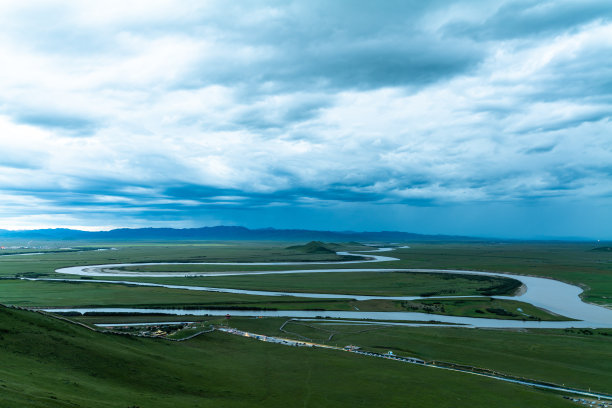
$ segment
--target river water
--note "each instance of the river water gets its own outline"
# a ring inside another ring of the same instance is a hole
[[[312,311],[254,311],[220,310],[143,309],[125,308],[95,308],[47,309],[57,311],[96,312],[163,313],[179,315],[229,314],[239,316],[263,316],[311,318],[316,317],[405,321],[409,320],[427,322],[433,320],[445,323],[463,324],[469,327],[498,328],[612,328],[612,310],[582,301],[579,296],[583,291],[579,287],[551,279],[527,276],[476,271],[425,269],[382,269],[378,268],[342,269],[312,269],[281,271],[235,272],[220,273],[210,272],[177,273],[165,272],[136,272],[120,271],[115,268],[148,265],[253,265],[309,265],[318,264],[335,265],[393,261],[397,258],[369,254],[373,252],[388,252],[393,248],[380,248],[365,255],[338,251],[338,255],[364,256],[366,260],[316,263],[307,262],[227,263],[141,263],[80,266],[57,269],[57,273],[88,276],[111,277],[167,277],[270,274],[302,273],[391,272],[400,271],[422,273],[443,273],[479,275],[512,278],[521,282],[525,288],[519,296],[495,296],[495,298],[522,301],[577,321],[542,322],[498,319],[460,317],[411,312]],[[414,300],[423,298],[411,296],[370,296],[346,294],[299,293],[267,291],[260,291],[180,285],[171,285],[125,281],[103,280],[86,280],[92,282],[153,286],[186,290],[223,292],[265,296],[290,296],[327,299],[344,299],[367,300],[373,299]],[[440,297],[440,299],[455,298],[448,296]],[[69,279],[54,279],[59,280],[74,281]],[[29,279],[33,280],[51,280],[49,279]]]

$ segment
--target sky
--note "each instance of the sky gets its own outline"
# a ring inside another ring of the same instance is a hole
[[[612,240],[612,4],[609,0],[499,1],[360,1],[356,0],[248,1],[32,1],[0,0],[0,230],[64,227],[97,230],[121,227],[196,227],[220,225],[337,230],[383,230],[511,238],[581,237]]]

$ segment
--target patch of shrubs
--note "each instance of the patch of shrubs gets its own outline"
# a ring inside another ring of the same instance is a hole
[[[486,311],[493,314],[500,316],[510,317],[514,317],[519,316],[515,314],[507,311],[505,309],[499,308],[487,308]]]

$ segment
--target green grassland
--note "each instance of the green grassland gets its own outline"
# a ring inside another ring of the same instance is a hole
[[[569,407],[574,405],[557,395],[480,377],[327,350],[278,346],[215,332],[181,342],[102,334],[31,312],[0,308],[0,406],[23,407],[278,407],[298,406],[311,407],[404,407],[408,406],[429,407]]]
[[[460,299],[440,299],[404,301],[393,301],[393,307],[379,303],[386,301],[376,300],[362,301],[357,303],[358,309],[366,311],[400,311],[430,313],[444,315],[519,320],[535,320],[564,321],[571,320],[566,317],[553,314],[527,303],[511,300],[503,300],[491,298],[464,298]]]
[[[591,243],[517,243],[457,243],[440,244],[432,243],[420,244],[410,243],[410,249],[397,248],[395,251],[384,254],[401,259],[399,261],[380,263],[375,267],[396,268],[455,269],[486,271],[548,277],[579,285],[585,289],[584,299],[590,302],[606,305],[612,305],[612,251],[595,251],[596,245]],[[139,271],[162,271],[193,272],[228,271],[294,270],[304,269],[304,266],[282,266],[180,265],[142,266],[128,268]],[[122,257],[117,262],[144,261],[154,258],[161,259],[163,251],[155,255],[149,254],[143,258],[133,258],[134,253]],[[218,254],[209,258],[231,260],[231,255],[239,255],[240,251],[226,247],[222,257]],[[373,264],[345,264],[342,268],[353,268],[374,267]],[[204,253],[217,253],[219,247],[201,248]],[[307,269],[321,269],[329,266],[321,265],[309,265]],[[277,244],[277,251],[285,250],[286,243]],[[6,273],[0,258],[0,274]],[[258,250],[267,251],[262,246]],[[309,256],[314,256],[319,254],[305,254]],[[167,254],[166,258],[173,258]],[[88,264],[96,264],[92,261]]]
[[[0,303],[26,307],[93,307],[97,306],[118,307],[168,307],[172,308],[191,307],[205,308],[210,307],[238,307],[258,309],[321,309],[352,310],[346,300],[336,301],[334,299],[324,300],[305,298],[258,296],[238,294],[170,289],[155,287],[140,287],[117,284],[94,283],[85,281],[72,283],[57,281],[43,281],[1,280],[0,285]]]
[[[385,263],[385,267],[449,269],[457,269],[502,272],[524,275],[547,277],[579,285],[585,290],[584,299],[590,302],[612,306],[612,251],[595,251],[596,245],[590,243],[484,243],[482,244],[411,244],[411,249],[399,249],[391,253],[394,257],[401,258],[401,262]]]
[[[520,282],[513,279],[471,275],[430,273],[390,272],[360,272],[326,273],[320,273],[223,276],[139,279],[141,281],[152,281],[160,283],[215,287],[222,288],[233,288],[253,290],[316,293],[347,294],[385,296],[430,296],[511,295],[521,286]]]
[[[298,348],[262,343],[215,332],[182,342],[103,334],[34,313],[0,307],[0,406],[83,407],[300,406],[536,407],[571,406],[566,400],[552,394],[472,376],[338,352]],[[338,345],[355,344],[378,352],[392,350],[399,354],[486,368],[513,375],[611,393],[612,389],[612,332],[608,330],[495,330],[425,327],[390,327],[291,322],[278,331],[285,319],[233,318],[222,323],[260,333],[309,338]],[[417,301],[326,299],[260,296],[95,283],[84,279],[76,283],[0,279],[0,303],[40,307],[169,307],[316,310],[407,311],[466,316],[517,319],[562,319],[525,303],[487,298],[427,299]],[[342,260],[333,250],[370,250],[355,244],[341,245],[256,242],[112,243],[70,243],[56,246],[88,249],[81,252],[49,249],[42,255],[0,256],[0,277],[60,277],[53,270],[66,266],[145,262],[241,262],[245,265],[185,265],[137,266],[132,269],[169,271],[246,271],[304,269],[303,265],[290,266],[280,265],[252,266],[247,262],[306,261],[323,263],[308,265],[308,269],[330,268],[324,262]],[[343,264],[340,268],[414,268],[479,270],[551,277],[583,286],[588,301],[612,305],[612,251],[592,251],[593,244],[531,243],[410,244],[411,248],[386,253],[401,260],[376,264]],[[436,274],[319,273],[185,278],[128,278],[136,281],[271,290],[386,295],[473,295],[513,289],[498,279],[483,280]],[[88,322],[139,321],[144,316],[85,316],[78,319]],[[215,321],[211,316],[151,316],[152,321]],[[101,246],[118,250],[95,251]]]
[[[442,361],[485,368],[507,374],[560,384],[607,393],[612,392],[612,330],[567,329],[563,330],[482,330],[453,327],[416,327],[340,324],[323,320],[314,322],[295,321],[284,325],[284,331],[278,330],[287,319],[276,318],[258,319],[234,317],[225,323],[230,326],[259,333],[312,341],[340,346],[351,344],[360,346],[364,349],[379,352],[393,351],[399,355],[413,356],[429,361]]]
[[[550,277],[582,286],[585,290],[584,299],[595,303],[612,305],[612,251],[592,251],[597,245],[588,243],[506,243],[418,244],[410,243],[410,249],[398,249],[387,254],[401,260],[377,265],[386,268],[417,268],[478,270]],[[339,260],[338,256],[327,253],[309,253],[296,249],[286,249],[291,243],[212,242],[208,243],[149,243],[145,244],[123,243],[103,243],[104,247],[116,247],[116,251],[94,251],[49,253],[42,255],[0,257],[0,276],[28,275],[33,276],[56,276],[54,270],[61,267],[113,263],[148,262],[244,262],[246,265],[184,265],[142,266],[132,269],[146,271],[247,271],[303,269],[305,266],[250,266],[247,262],[288,261],[312,261],[321,262]],[[62,246],[96,248],[96,243],[63,243]],[[344,264],[341,268],[354,268],[373,267],[373,264]],[[339,250],[358,250],[368,248],[351,245],[335,247]],[[319,269],[329,267],[325,264],[309,265],[308,269]]]
[[[48,251],[41,255],[0,256],[0,276],[10,276],[23,275],[27,276],[54,275],[55,269],[71,266],[90,265],[114,263],[149,262],[238,262],[247,264],[253,262],[324,262],[362,259],[357,257],[338,256],[334,253],[312,253],[297,249],[286,249],[288,243],[278,242],[253,243],[249,242],[226,242],[221,245],[190,243],[179,244],[155,243],[149,243],[145,245],[126,243],[107,243],[98,247],[109,250],[99,251],[95,250],[96,244],[88,244],[86,251]],[[338,250],[348,250],[360,247],[351,244],[346,246],[337,246]],[[231,270],[244,269],[239,265],[228,268]],[[212,265],[213,269],[220,267]]]
[[[523,303],[508,301],[497,301],[493,304],[487,304],[488,299],[475,299],[402,302],[386,300],[355,302],[344,300],[323,300],[269,297],[199,292],[158,288],[146,288],[88,283],[81,284],[4,281],[0,282],[0,302],[28,306],[67,307],[73,306],[192,307],[208,308],[213,307],[244,307],[256,309],[398,311],[413,311],[479,317],[555,320],[564,319]],[[131,262],[271,261],[303,260],[307,258],[318,262],[322,257],[328,260],[336,256],[328,252],[320,253],[319,245],[293,246],[286,243],[235,243],[227,242],[220,245],[191,243],[179,244],[149,243],[145,245],[106,244],[119,250],[75,252],[25,256],[0,257],[0,276],[31,276],[56,277],[54,270],[60,267],[78,265]],[[311,291],[335,293],[424,295],[461,295],[493,293],[501,294],[515,288],[511,285],[499,284],[500,280],[491,278],[433,274],[390,273],[386,274],[371,273],[311,274],[176,278],[131,278],[129,280],[176,284],[200,285],[268,290]],[[533,271],[528,265],[541,265],[534,254],[530,258],[523,254],[528,249],[551,261],[564,245],[557,245],[555,250],[535,244],[526,246],[517,244],[499,245],[437,245],[430,244],[392,252],[400,261],[384,263],[384,267],[428,267],[494,270],[508,269],[512,272]],[[611,256],[606,252],[590,251],[580,244],[568,245],[574,258],[581,256],[599,259]],[[603,284],[596,286],[596,293],[606,293],[608,275],[602,273],[590,274],[586,272],[581,275],[585,281],[603,280]],[[351,244],[345,246],[333,245],[333,249],[370,249]],[[361,267],[373,264],[349,264],[341,267]],[[258,269],[245,265],[236,266],[242,270]],[[265,269],[284,268],[288,266],[264,266]],[[214,270],[223,268],[213,265],[206,265]],[[325,263],[308,267],[323,268]],[[203,265],[186,265],[191,269]],[[556,270],[547,263],[549,270]],[[97,247],[89,244],[88,249]]]
[[[96,283],[85,280],[80,282],[7,280],[0,280],[0,303],[29,307],[93,307],[100,306],[113,307],[196,308],[200,309],[215,308],[265,310],[314,310],[409,311],[449,315],[524,320],[567,320],[567,318],[551,314],[527,303],[509,300],[495,300],[488,298],[471,298],[446,300],[399,301],[383,299],[378,300],[358,301],[347,299],[319,299],[282,296],[263,296],[186,290],[155,287],[142,287],[119,284]]]

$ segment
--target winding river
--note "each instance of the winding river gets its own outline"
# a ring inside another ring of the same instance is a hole
[[[403,272],[465,274],[512,278],[521,282],[525,289],[516,296],[493,296],[498,299],[519,300],[575,320],[571,321],[528,321],[462,317],[410,312],[313,311],[283,311],[197,310],[165,309],[108,308],[89,308],[49,309],[49,311],[102,312],[165,313],[177,315],[229,314],[240,316],[264,316],[313,318],[317,317],[359,319],[429,322],[460,324],[468,327],[483,328],[612,328],[612,310],[582,301],[579,296],[583,291],[579,287],[552,279],[518,275],[475,271],[427,269],[392,269],[370,268],[348,269],[311,269],[278,271],[234,272],[139,272],[120,270],[116,268],[152,265],[320,265],[337,265],[394,261],[398,258],[371,254],[375,252],[389,252],[395,248],[381,248],[371,251],[360,251],[368,254],[343,252],[338,252],[338,255],[362,256],[364,260],[329,262],[280,262],[242,263],[231,262],[219,263],[132,263],[69,267],[56,270],[56,273],[94,277],[174,277],[197,276],[219,276],[333,272],[337,273],[356,272]],[[344,299],[366,300],[375,299],[410,300],[423,299],[415,296],[363,296],[365,295],[278,292],[163,284],[97,279],[91,279],[87,282],[160,287],[185,290],[222,292],[266,296],[290,296],[327,299]],[[34,280],[84,281],[77,279],[42,279],[30,278]],[[451,296],[435,297],[443,299],[456,298]]]

